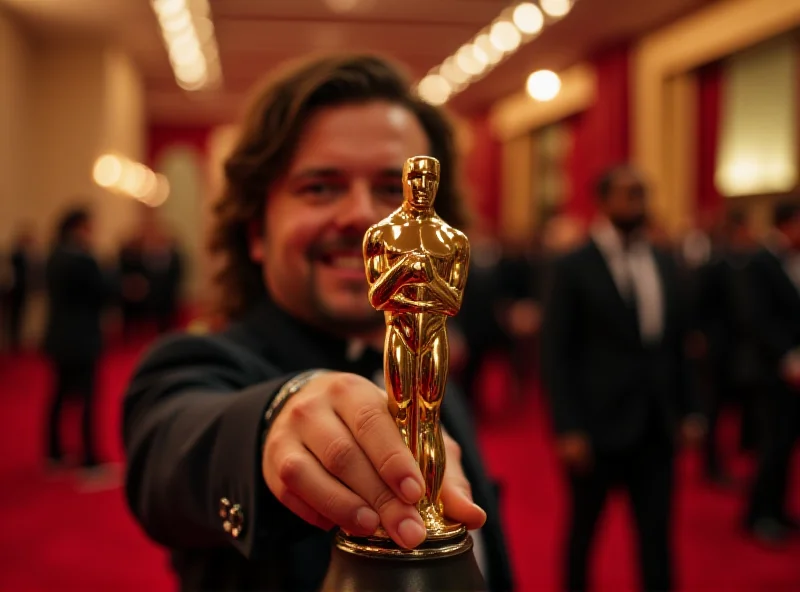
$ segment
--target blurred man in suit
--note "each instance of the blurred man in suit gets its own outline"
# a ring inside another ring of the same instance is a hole
[[[47,262],[46,285],[49,305],[44,347],[53,364],[55,372],[55,386],[50,405],[47,429],[47,452],[50,463],[58,466],[64,461],[60,435],[60,425],[64,403],[73,395],[80,400],[83,408],[82,422],[83,468],[88,469],[87,476],[92,476],[99,465],[94,426],[95,380],[98,359],[102,348],[101,313],[109,295],[109,286],[91,250],[92,238],[92,217],[87,209],[77,208],[64,215],[59,225],[56,243]]]
[[[762,420],[759,439],[760,451],[757,475],[751,493],[746,522],[747,528],[756,539],[766,543],[779,543],[792,531],[800,530],[800,524],[787,514],[786,501],[788,477],[792,452],[800,430],[800,203],[781,204],[776,210],[774,218],[774,231],[767,241],[766,246],[753,256],[747,268],[749,295],[750,326],[762,366],[763,385],[759,404]]]
[[[647,190],[640,174],[632,167],[622,166],[607,171],[599,181],[596,189],[601,217],[594,227],[589,242],[555,263],[544,316],[542,349],[544,381],[551,400],[559,454],[568,475],[571,492],[571,519],[566,556],[565,588],[582,591],[587,586],[587,565],[598,519],[610,490],[620,486],[629,494],[637,530],[642,583],[645,590],[670,590],[673,585],[670,536],[671,502],[673,483],[674,436],[682,418],[687,417],[684,360],[684,322],[673,260],[656,251],[644,238]],[[699,422],[686,422],[686,434],[696,438],[700,430]]]
[[[328,567],[334,525],[363,536],[374,533],[379,524],[403,548],[417,547],[426,534],[415,504],[422,496],[424,480],[388,409],[385,391],[370,379],[381,374],[385,319],[370,306],[361,247],[366,230],[399,207],[403,199],[402,166],[408,157],[425,154],[436,157],[442,165],[436,211],[446,222],[461,225],[453,134],[439,111],[415,98],[409,83],[392,65],[375,56],[326,56],[283,70],[271,78],[256,97],[227,164],[224,191],[214,213],[213,245],[226,262],[217,279],[221,310],[232,323],[224,332],[205,336],[177,336],[163,342],[141,363],[124,400],[124,439],[128,454],[127,495],[132,512],[150,536],[170,549],[183,590],[317,590]],[[442,494],[446,514],[480,532],[478,557],[492,591],[512,588],[494,490],[483,470],[466,408],[456,390],[444,397],[442,413],[448,459]]]
[[[9,322],[8,326],[9,338],[9,345],[13,351],[18,351],[22,343],[22,337],[28,302],[32,285],[35,264],[33,251],[34,241],[32,232],[27,228],[23,228],[19,232],[14,244],[10,259],[11,267],[11,284],[8,294],[8,308]]]

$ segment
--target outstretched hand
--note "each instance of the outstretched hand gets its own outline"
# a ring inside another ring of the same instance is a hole
[[[289,400],[273,422],[266,440],[262,462],[263,475],[270,490],[284,505],[304,520],[323,529],[338,526],[350,533],[363,536],[372,535],[380,524],[396,543],[406,548],[416,547],[425,540],[426,530],[415,505],[423,496],[425,484],[414,457],[405,445],[387,406],[386,393],[361,376],[341,373],[326,373],[314,378]],[[480,527],[486,519],[485,512],[472,502],[470,487],[461,467],[460,450],[456,442],[445,434],[447,457],[442,493],[446,515],[472,529]]]

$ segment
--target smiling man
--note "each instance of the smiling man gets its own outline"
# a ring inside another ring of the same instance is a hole
[[[226,167],[226,187],[216,208],[212,246],[226,261],[217,279],[221,310],[231,322],[223,332],[208,336],[175,336],[159,344],[138,367],[125,400],[124,437],[128,454],[127,497],[135,516],[152,538],[170,549],[183,590],[317,590],[327,569],[334,526],[366,536],[381,526],[398,544],[411,549],[424,541],[425,530],[415,504],[423,497],[425,482],[388,409],[386,391],[368,379],[381,372],[384,320],[370,305],[361,246],[366,229],[396,209],[403,200],[402,165],[408,157],[427,153],[442,162],[437,211],[445,221],[459,225],[460,197],[454,176],[455,158],[451,131],[440,112],[412,96],[408,82],[388,62],[372,56],[335,56],[297,64],[273,76],[255,98]],[[447,516],[478,532],[477,558],[492,590],[509,590],[512,585],[494,491],[483,470],[468,417],[456,392],[447,395],[441,411],[449,460],[441,493]]]

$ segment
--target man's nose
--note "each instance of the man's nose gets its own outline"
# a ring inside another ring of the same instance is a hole
[[[365,231],[371,225],[379,221],[379,214],[369,183],[361,181],[353,182],[347,197],[340,201],[336,219],[337,226],[343,229],[348,228]]]

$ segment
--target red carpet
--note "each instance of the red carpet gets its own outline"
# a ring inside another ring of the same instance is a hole
[[[0,484],[0,524],[0,590],[17,592],[68,591],[162,592],[175,589],[163,552],[145,539],[127,513],[121,491],[78,492],[72,478],[47,476],[42,467],[42,425],[51,378],[44,361],[34,356],[0,358]],[[565,519],[562,487],[547,435],[547,425],[535,402],[524,407],[483,422],[480,438],[492,473],[503,483],[505,514],[513,563],[522,591],[557,590],[561,526]],[[800,591],[800,540],[780,552],[763,551],[742,537],[738,529],[742,497],[709,489],[699,481],[696,459],[688,455],[681,461],[676,528],[678,575],[682,591]],[[615,502],[606,515],[598,541],[595,571],[596,589],[618,592],[634,589],[633,551],[625,505]],[[140,348],[116,348],[106,359],[102,370],[99,414],[102,449],[107,459],[122,459],[118,435],[120,395]],[[795,465],[794,501],[800,503],[799,465]],[[735,465],[738,475],[747,475],[750,467],[741,461]]]

